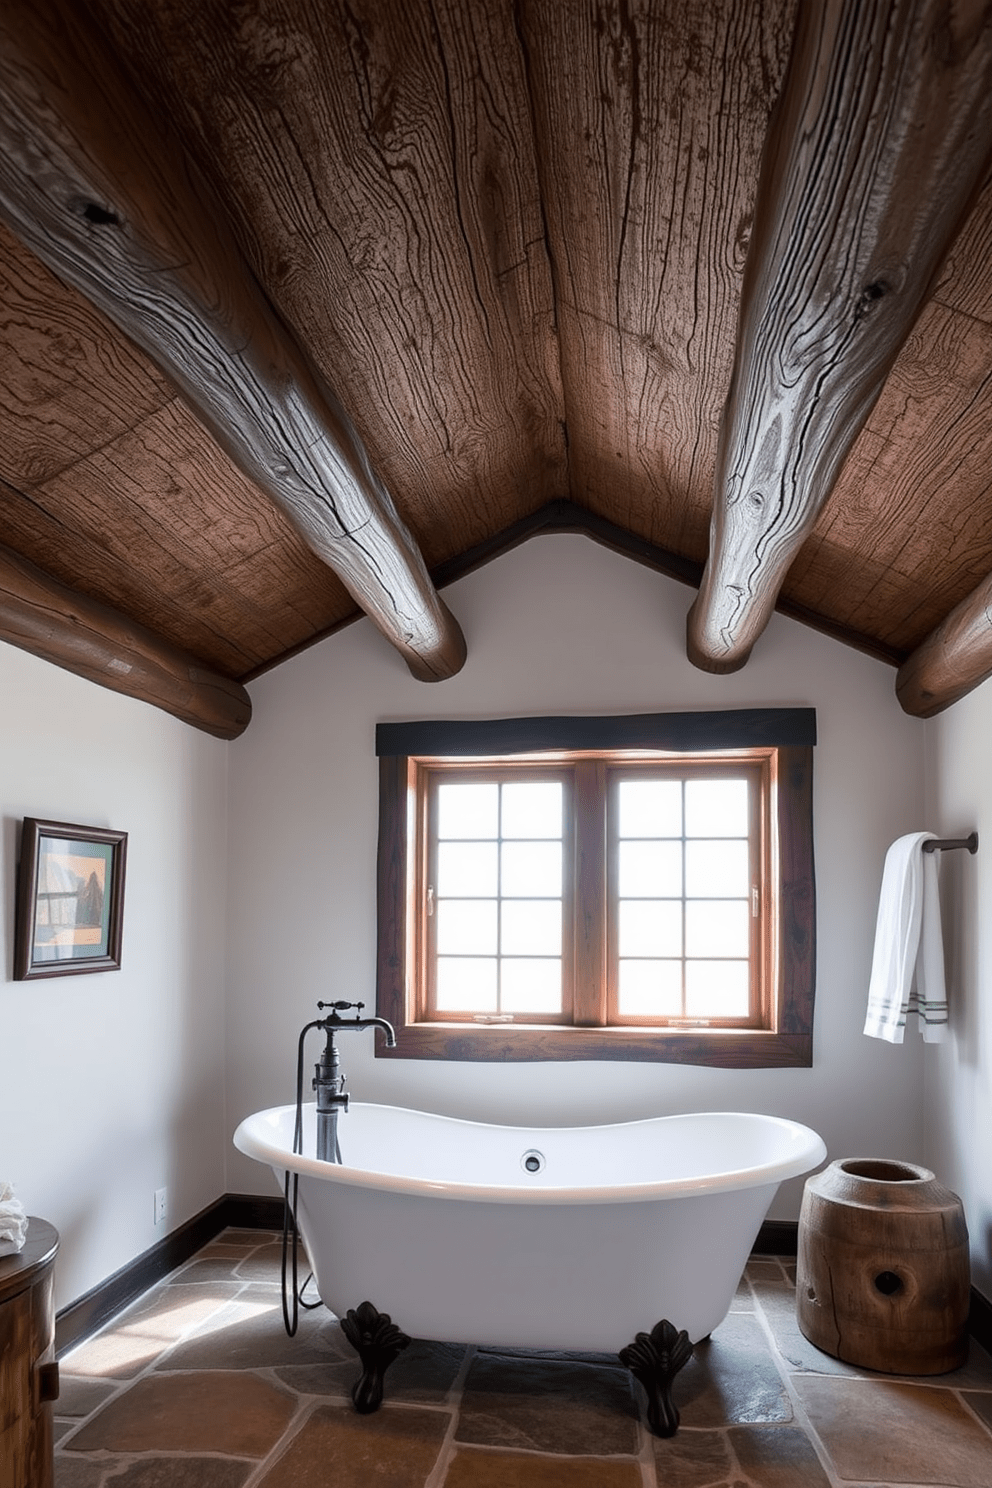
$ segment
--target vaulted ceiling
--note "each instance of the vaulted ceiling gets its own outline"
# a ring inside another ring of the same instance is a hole
[[[903,669],[899,693],[910,712],[933,712],[992,671],[992,20],[978,7],[899,0],[346,0],[4,0],[0,43],[0,636],[231,737],[248,722],[242,683],[366,609],[424,679],[452,674],[464,657],[460,632],[435,588],[535,531],[579,530],[702,588],[689,623],[689,655],[715,672],[743,665],[773,604]]]

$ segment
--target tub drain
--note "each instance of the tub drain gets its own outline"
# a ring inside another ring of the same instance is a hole
[[[532,1149],[525,1152],[521,1158],[521,1165],[528,1173],[535,1174],[541,1171],[546,1166],[546,1160],[543,1154],[535,1149]]]

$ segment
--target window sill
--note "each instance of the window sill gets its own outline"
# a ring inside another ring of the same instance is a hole
[[[810,1034],[791,1034],[752,1030],[724,1030],[566,1027],[445,1024],[433,1023],[398,1026],[396,1049],[387,1049],[377,1040],[376,1057],[385,1058],[495,1062],[621,1060],[684,1064],[726,1068],[810,1067],[812,1063],[812,1039]]]

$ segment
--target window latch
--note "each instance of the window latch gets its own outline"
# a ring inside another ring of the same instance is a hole
[[[751,892],[751,909],[753,918],[759,918],[759,908],[760,902],[758,885],[753,885]]]
[[[434,888],[432,884],[427,887],[426,900],[426,912],[428,917],[433,917],[434,911]]]

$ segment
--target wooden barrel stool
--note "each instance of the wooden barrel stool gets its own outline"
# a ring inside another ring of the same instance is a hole
[[[960,1198],[939,1183],[930,1170],[909,1163],[871,1159],[838,1160],[806,1181],[800,1219],[796,1301],[798,1325],[809,1340],[825,1352],[848,1363],[888,1373],[938,1375],[961,1366],[967,1358],[970,1275],[967,1227]]]

